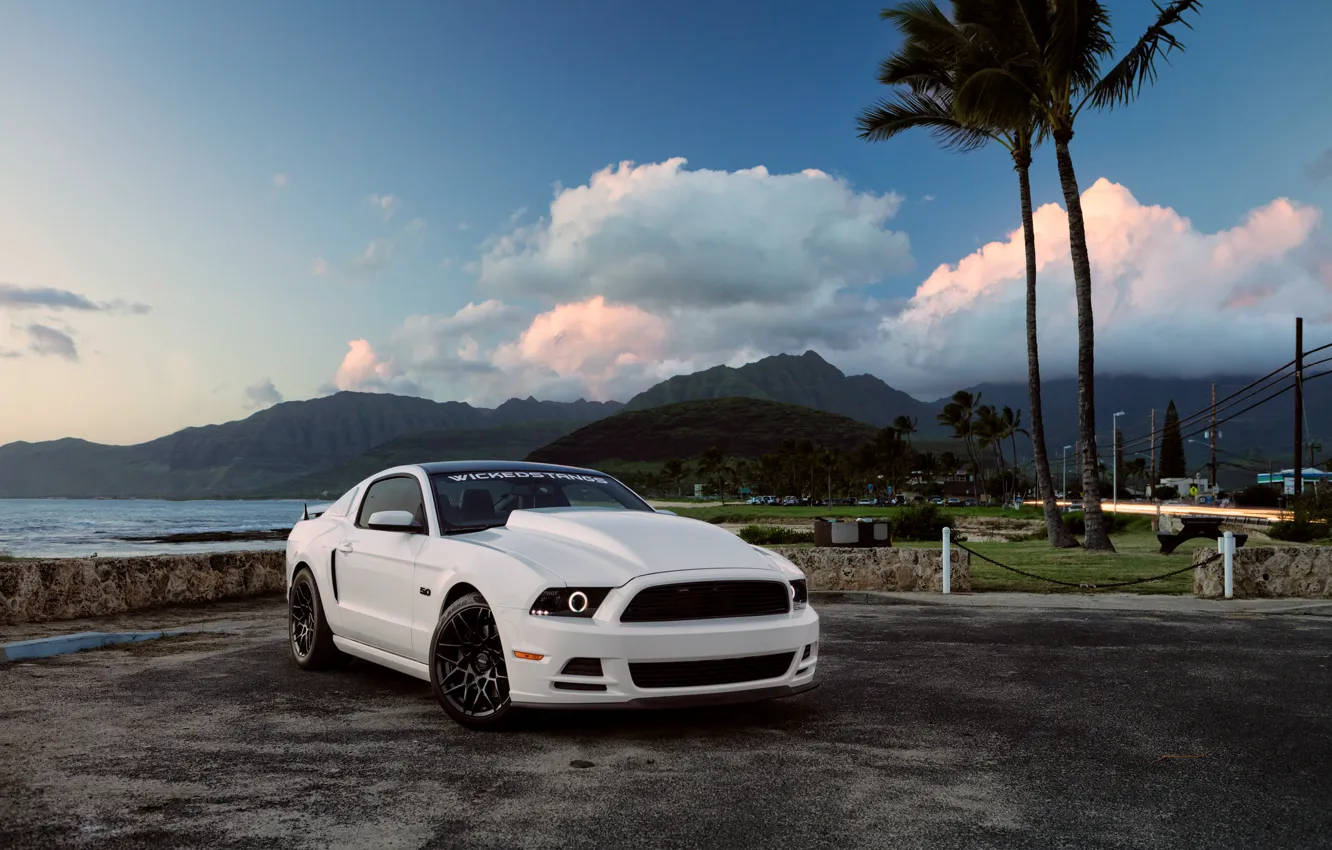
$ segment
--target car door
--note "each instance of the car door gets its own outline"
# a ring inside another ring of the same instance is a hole
[[[336,547],[338,568],[339,600],[347,621],[346,636],[398,655],[410,656],[412,649],[412,615],[415,592],[414,563],[428,539],[429,529],[421,485],[415,475],[399,474],[379,479],[370,484],[356,514],[354,525]],[[421,532],[369,529],[369,518],[379,511],[408,511],[419,521]]]

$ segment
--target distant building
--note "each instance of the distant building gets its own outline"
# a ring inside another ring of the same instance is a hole
[[[1257,475],[1257,484],[1264,484],[1281,485],[1284,493],[1290,495],[1294,493],[1294,469],[1290,468],[1276,473]],[[1319,484],[1326,481],[1332,480],[1332,473],[1310,467],[1301,470],[1302,483],[1307,484],[1312,483]]]

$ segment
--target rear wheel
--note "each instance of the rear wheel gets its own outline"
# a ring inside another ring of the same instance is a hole
[[[506,662],[497,624],[489,605],[478,592],[458,598],[443,612],[432,637],[431,683],[435,698],[454,721],[472,728],[495,728],[506,725],[512,714]]]
[[[345,655],[334,645],[332,632],[326,621],[317,584],[309,568],[303,566],[293,578],[289,599],[289,644],[293,658],[300,667],[313,670],[329,668],[345,660]]]

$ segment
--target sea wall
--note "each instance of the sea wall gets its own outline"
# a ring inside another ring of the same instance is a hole
[[[938,548],[922,549],[901,547],[869,548],[773,548],[805,572],[809,580],[809,589],[817,591],[845,590],[894,591],[923,591],[938,592],[942,590],[942,551]],[[954,549],[951,561],[951,591],[966,592],[971,590],[970,553]]]
[[[1293,546],[1275,547],[1246,547],[1236,550],[1233,565],[1233,590],[1235,598],[1290,597],[1332,599],[1332,547]],[[1220,557],[1203,565],[1217,550],[1213,547],[1202,547],[1194,552],[1194,594],[1199,597],[1220,598],[1224,597],[1224,565]]]
[[[96,616],[161,606],[209,602],[283,592],[285,551],[271,550],[185,555],[170,555],[118,558],[39,560],[0,563],[0,625],[7,625]]]

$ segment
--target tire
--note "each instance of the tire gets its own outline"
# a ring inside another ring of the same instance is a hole
[[[296,573],[289,596],[288,641],[292,656],[298,666],[308,670],[328,669],[345,661],[347,657],[333,644],[333,634],[326,620],[317,583],[308,567],[302,567]]]
[[[514,711],[509,695],[506,661],[497,624],[489,605],[479,593],[471,593],[456,600],[443,611],[431,639],[430,682],[435,698],[453,721],[472,729],[499,729],[511,724]]]

